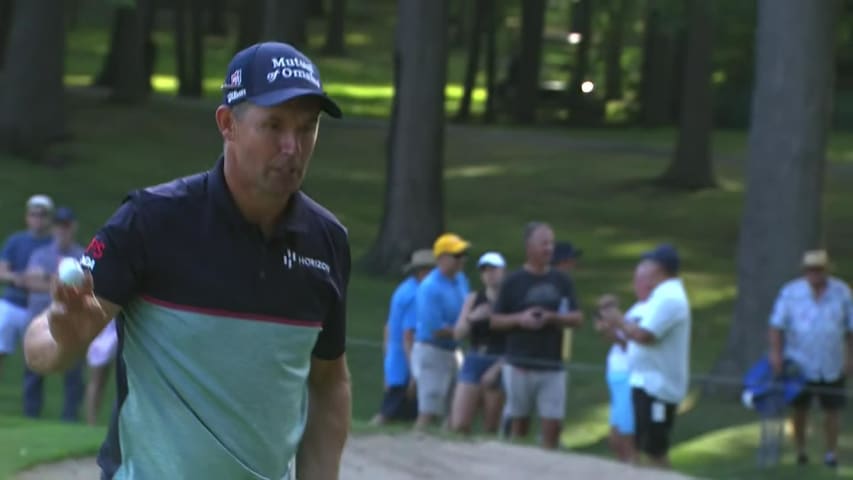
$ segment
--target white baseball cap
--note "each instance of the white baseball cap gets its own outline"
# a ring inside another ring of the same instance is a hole
[[[30,197],[26,204],[27,209],[40,208],[50,211],[54,210],[54,204],[52,200],[49,196],[41,194],[37,194]]]
[[[503,268],[506,266],[506,262],[503,256],[497,252],[491,251],[483,254],[479,259],[477,264],[478,268],[485,266],[490,266],[494,267]]]

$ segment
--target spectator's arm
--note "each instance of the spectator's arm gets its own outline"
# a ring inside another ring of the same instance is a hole
[[[467,337],[470,332],[471,324],[469,318],[476,295],[475,293],[472,293],[467,296],[456,322],[454,330],[453,338],[458,341]]]
[[[22,276],[22,283],[24,287],[33,292],[49,292],[53,275],[42,268],[42,254],[40,250],[36,250],[30,258],[26,269]]]
[[[11,271],[9,262],[6,260],[0,260],[0,283],[5,284],[15,284],[19,281],[18,279],[18,275]]]
[[[404,348],[408,364],[411,366],[411,355],[413,348],[415,336],[415,333],[413,329],[407,329],[404,331],[403,338]]]
[[[617,329],[622,332],[626,340],[635,342],[644,345],[648,345],[656,343],[658,341],[658,337],[651,331],[635,323],[631,322],[625,320],[624,316],[620,315],[615,320],[615,324]]]
[[[546,311],[544,314],[547,322],[562,328],[576,328],[581,326],[583,322],[583,313],[578,310],[573,311],[563,312]]]

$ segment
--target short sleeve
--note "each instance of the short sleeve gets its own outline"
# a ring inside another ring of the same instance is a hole
[[[124,308],[140,290],[145,269],[145,254],[143,238],[143,228],[139,207],[133,197],[128,197],[106,223],[97,232],[84,251],[80,261],[82,266],[90,270],[93,277],[95,295]]]
[[[419,286],[416,293],[414,304],[414,310],[416,325],[416,329],[420,329],[431,334],[435,330],[442,328],[441,319],[441,314],[437,309],[440,304],[440,295],[432,282],[422,282]]]
[[[846,328],[848,332],[853,332],[853,295],[851,295],[851,292],[848,286],[844,284],[844,301],[843,308],[845,324]]]
[[[513,313],[513,289],[511,285],[513,283],[511,279],[508,279],[508,281],[504,281],[499,289],[499,293],[493,308],[494,313],[501,314],[508,314]]]
[[[27,262],[26,271],[33,271],[38,270],[45,271],[45,258],[47,255],[47,250],[44,248],[39,248],[34,251]],[[55,272],[44,272],[49,274],[53,274]]]
[[[338,296],[323,323],[323,327],[318,337],[313,350],[313,356],[325,360],[333,360],[338,358],[346,352],[346,319],[348,288],[351,266],[351,256],[348,238],[345,237],[337,248],[340,256],[337,267],[339,272],[337,278]]]
[[[17,236],[10,236],[5,242],[3,246],[2,250],[0,250],[0,261],[10,262],[11,263],[15,246],[17,242]]]
[[[785,330],[788,326],[789,315],[788,314],[788,304],[784,290],[783,290],[775,300],[769,321],[771,327],[781,330]]]
[[[684,318],[681,312],[682,303],[679,299],[673,298],[663,298],[659,300],[650,302],[645,311],[646,314],[641,318],[639,326],[644,329],[652,333],[658,339],[663,337],[676,325]]]
[[[411,330],[415,330],[417,325],[417,320],[415,308],[415,296],[417,289],[413,289],[400,303],[399,307],[400,309],[399,313],[402,317],[403,327],[404,331]]]

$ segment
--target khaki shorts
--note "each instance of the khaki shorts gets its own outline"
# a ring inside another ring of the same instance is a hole
[[[419,414],[428,414],[438,416],[445,416],[448,409],[451,388],[454,382],[457,368],[454,350],[446,350],[420,342],[416,342],[413,347],[412,354],[412,372],[416,382],[417,390],[418,410]]]
[[[540,418],[562,420],[565,415],[567,374],[564,370],[534,370],[518,368],[511,365],[503,365],[502,370],[507,406],[506,410],[510,418],[526,418],[532,416],[534,405]]]

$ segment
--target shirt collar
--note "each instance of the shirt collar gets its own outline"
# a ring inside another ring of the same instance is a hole
[[[214,202],[221,210],[229,220],[238,225],[247,228],[258,228],[248,222],[239,210],[227,184],[224,172],[224,156],[220,156],[216,164],[208,173],[208,186],[209,194]],[[310,206],[305,194],[300,190],[293,194],[288,202],[285,212],[274,232],[274,237],[282,237],[289,233],[308,233],[308,210]]]

